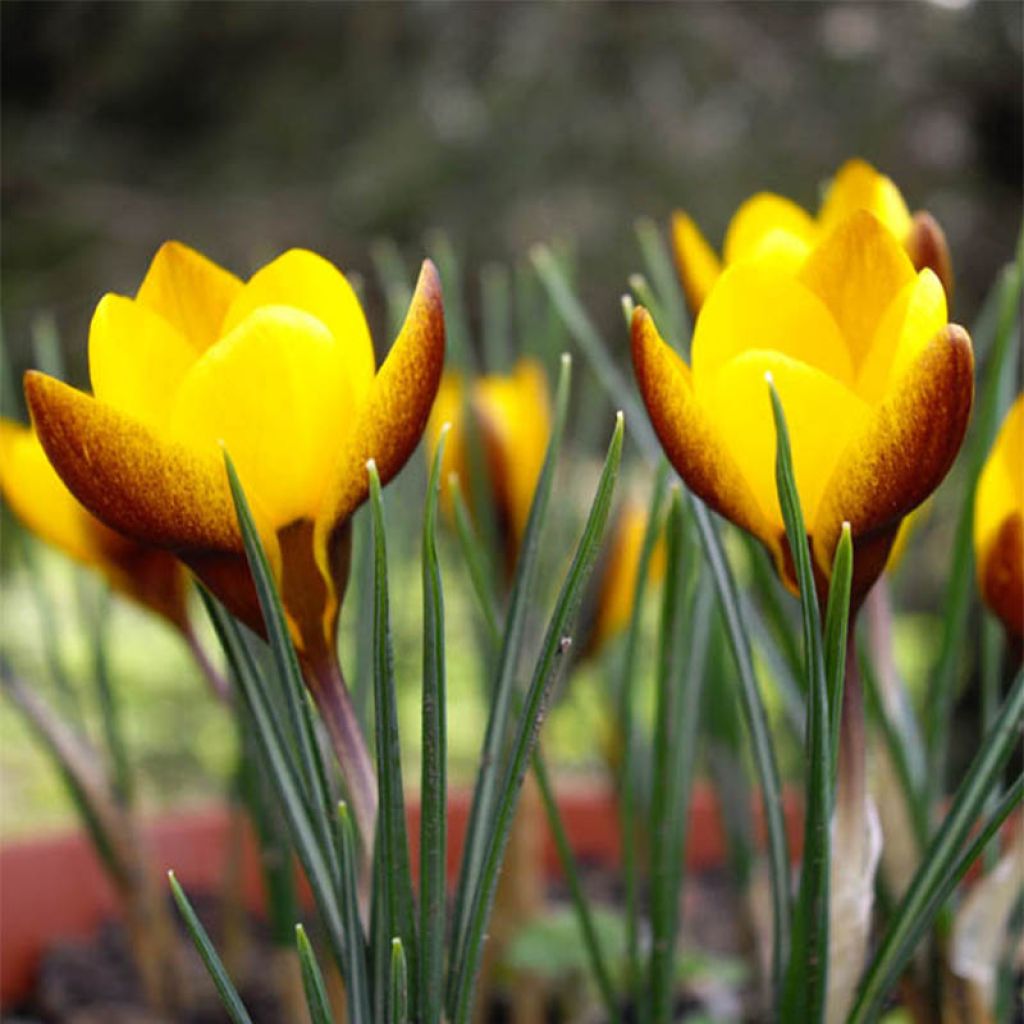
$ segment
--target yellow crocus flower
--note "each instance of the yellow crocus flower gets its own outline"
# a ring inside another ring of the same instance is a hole
[[[676,265],[691,311],[696,315],[722,270],[740,260],[770,255],[777,262],[801,263],[814,245],[857,209],[871,211],[905,248],[916,269],[932,268],[950,296],[952,288],[952,271],[944,233],[933,217],[924,210],[911,214],[896,184],[863,160],[853,159],[844,164],[831,182],[816,218],[787,198],[768,192],[755,195],[739,206],[728,227],[721,257],[714,251],[690,216],[681,210],[673,213],[672,240]]]
[[[470,384],[468,397],[462,375],[453,372],[444,374],[427,430],[430,451],[435,449],[444,423],[451,424],[442,462],[442,474],[446,480],[453,474],[459,478],[468,499],[472,498],[472,489],[467,487],[469,464],[467,429],[474,430],[479,437],[501,536],[505,544],[506,565],[511,572],[525,530],[536,487],[543,465],[551,430],[550,400],[544,370],[535,359],[521,359],[509,375],[494,374],[478,377]]]
[[[992,450],[979,478],[975,500],[974,539],[979,585],[984,602],[1000,619],[1019,647],[1024,635],[1024,393],[1017,398],[1002,425]]]
[[[92,396],[35,371],[26,375],[25,390],[36,431],[54,468],[77,499],[110,527],[140,543],[173,551],[242,621],[261,631],[262,621],[223,464],[222,446],[234,460],[280,587],[291,631],[308,681],[328,725],[351,786],[366,797],[355,809],[363,835],[371,837],[376,798],[372,770],[349,704],[335,653],[336,624],[349,569],[351,543],[350,516],[368,495],[367,461],[373,458],[383,483],[400,470],[420,440],[438,387],[444,355],[444,324],[439,276],[431,262],[424,263],[406,320],[384,363],[378,370],[366,319],[350,284],[332,264],[312,252],[296,249],[283,253],[244,282],[188,247],[172,241],[158,251],[135,297],[104,295],[93,316],[88,342]]]
[[[181,564],[168,552],[141,545],[109,529],[81,505],[62,482],[50,464],[33,429],[2,418],[0,422],[0,489],[12,510],[27,528],[45,542],[81,564],[100,573],[114,589],[161,616],[190,638],[187,610],[187,576]]]
[[[918,272],[891,232],[871,213],[860,208],[841,221],[795,265],[786,253],[738,262],[724,271],[709,293],[696,322],[690,367],[662,340],[647,310],[638,307],[632,318],[632,352],[637,379],[654,427],[671,461],[692,490],[723,515],[761,539],[773,555],[780,577],[795,590],[796,580],[775,490],[775,431],[765,377],[770,374],[782,399],[791,435],[796,481],[820,582],[827,581],[843,520],[850,521],[855,546],[854,597],[855,606],[882,570],[903,517],[925,499],[942,480],[960,447],[973,400],[973,354],[966,330],[947,322],[946,294],[937,276],[928,268]]]

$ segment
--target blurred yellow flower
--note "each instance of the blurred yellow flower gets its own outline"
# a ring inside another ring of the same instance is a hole
[[[636,499],[630,498],[625,501],[612,528],[610,544],[604,559],[597,568],[596,608],[592,614],[593,626],[586,645],[587,653],[594,654],[628,625],[633,609],[641,553],[649,516],[648,509]],[[663,535],[659,537],[652,552],[647,581],[654,583],[665,577],[666,555]]]
[[[980,590],[984,600],[1018,642],[1024,637],[1024,393],[1017,398],[1001,427],[994,446],[979,478],[975,501],[974,540]]]
[[[537,483],[542,469],[551,430],[550,400],[544,370],[536,360],[524,359],[518,362],[511,374],[482,376],[472,381],[467,395],[464,380],[459,373],[445,373],[427,429],[430,452],[435,450],[443,424],[451,423],[442,463],[442,475],[446,480],[453,474],[458,477],[468,500],[472,501],[473,489],[468,486],[470,465],[469,430],[478,438],[506,556],[506,567],[512,569],[525,530]],[[450,505],[449,492],[445,487],[446,504]]]
[[[107,294],[97,306],[88,336],[92,396],[35,371],[26,374],[25,389],[35,427],[48,457],[71,492],[105,524],[140,543],[174,551],[243,621],[260,630],[262,623],[223,466],[221,444],[234,459],[276,573],[299,654],[312,667],[334,664],[335,626],[348,572],[351,514],[368,495],[367,459],[375,458],[383,482],[398,472],[420,440],[440,378],[445,343],[439,278],[432,264],[425,262],[404,327],[378,372],[365,316],[349,283],[333,265],[311,252],[292,249],[259,270],[245,283],[188,247],[172,241],[159,249],[135,298]]]
[[[874,214],[905,248],[916,269],[931,268],[938,276],[949,296],[952,289],[952,272],[945,236],[935,219],[925,211],[911,214],[897,186],[863,160],[853,159],[843,165],[829,186],[816,219],[787,198],[771,193],[759,193],[740,205],[727,228],[721,259],[714,251],[689,215],[679,210],[672,217],[672,239],[676,264],[691,311],[696,315],[722,270],[740,260],[770,255],[774,263],[786,262],[795,266],[802,262],[817,243],[856,210],[866,210]]]
[[[0,489],[11,508],[26,527],[44,541],[78,562],[100,573],[114,589],[160,615],[186,635],[190,635],[186,605],[187,576],[183,566],[168,552],[138,544],[112,531],[92,515],[76,500],[56,474],[31,428],[3,419],[0,423]]]
[[[632,319],[633,361],[641,391],[654,426],[669,457],[690,488],[723,515],[761,539],[773,555],[781,578],[793,589],[797,586],[775,488],[775,430],[765,378],[770,373],[782,399],[790,431],[797,485],[820,581],[827,581],[843,520],[850,521],[855,546],[854,601],[856,605],[882,570],[903,517],[925,499],[944,477],[962,442],[973,398],[973,358],[969,336],[961,327],[947,323],[946,293],[931,269],[916,272],[903,247],[873,213],[857,209],[816,243],[798,265],[784,249],[767,249],[760,258],[734,263],[717,279],[700,312],[693,336],[691,369],[663,342],[647,310],[638,307]]]

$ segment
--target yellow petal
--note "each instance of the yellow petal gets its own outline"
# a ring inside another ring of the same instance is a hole
[[[911,229],[910,213],[897,186],[887,177],[882,175],[866,162],[859,159],[851,159],[839,170],[828,189],[818,217],[821,228],[829,232],[857,210],[865,210],[872,213],[901,244],[905,241]]]
[[[691,490],[719,513],[770,544],[778,545],[778,529],[767,518],[711,417],[695,395],[690,369],[661,338],[651,316],[639,306],[634,312],[631,325],[633,362],[639,388],[656,432],[670,461]]]
[[[136,296],[137,302],[161,316],[190,343],[197,352],[202,352],[219,337],[226,312],[243,285],[239,279],[188,246],[172,241],[161,246],[151,264]]]
[[[337,342],[345,364],[355,410],[361,408],[374,377],[375,360],[371,337],[360,303],[345,277],[327,260],[308,250],[291,249],[255,273],[236,297],[227,313],[221,334],[226,334],[243,322],[254,310],[267,305],[294,307],[320,320]]]
[[[974,522],[974,540],[980,568],[984,560],[983,555],[1007,517],[1015,513],[1024,515],[1024,393],[1017,397],[1001,426],[990,454],[979,477],[975,499]]]
[[[815,295],[800,283],[779,270],[758,264],[744,263],[727,269],[706,301],[697,322],[692,344],[693,375],[698,393],[703,397],[706,389],[714,386],[714,376],[736,355],[749,350],[774,350],[814,367],[844,383],[851,383],[853,371],[848,350],[829,311]]]
[[[100,554],[92,525],[95,521],[66,488],[49,462],[33,430],[3,418],[0,422],[0,487],[11,508],[28,529],[75,560],[88,565],[97,565]]]
[[[903,248],[871,213],[860,210],[846,218],[814,249],[798,276],[829,308],[847,344],[856,370],[867,356],[881,318],[901,289],[915,278],[913,267]]]
[[[724,246],[724,258],[727,265],[762,252],[766,240],[773,236],[778,243],[781,235],[808,246],[816,240],[817,228],[812,218],[799,206],[786,198],[770,193],[760,193],[745,201],[735,213],[727,231]]]
[[[1020,642],[1024,636],[1024,513],[1016,512],[1008,515],[991,539],[990,544],[981,551],[979,559],[979,583],[982,596],[988,606],[1002,621],[1007,630],[1016,640],[1015,649],[1020,652]]]
[[[185,374],[197,357],[196,351],[168,321],[138,301],[107,293],[99,303],[91,321],[89,340],[89,365],[93,392],[97,398],[158,431],[165,429],[175,392]]]
[[[892,384],[883,401],[842,453],[822,496],[813,538],[815,558],[819,567],[827,576],[844,519],[850,522],[855,546],[854,603],[858,602],[883,569],[901,519],[924,500],[942,481],[961,445],[973,400],[973,358],[969,336],[958,325],[946,325]]]
[[[719,436],[749,485],[765,518],[781,529],[783,522],[777,496],[775,473],[776,437],[766,374],[770,373],[783,405],[789,431],[797,487],[808,532],[813,532],[821,494],[845,445],[867,418],[868,409],[851,390],[821,371],[775,351],[754,351],[742,353],[723,367],[706,404]]]
[[[423,265],[404,325],[375,379],[350,433],[340,442],[331,476],[331,486],[323,501],[316,524],[315,547],[317,561],[326,578],[330,578],[330,546],[336,530],[368,496],[367,460],[374,458],[382,483],[386,483],[403,467],[422,437],[440,382],[444,356],[445,334],[440,278],[433,263],[427,259]]]
[[[936,275],[929,270],[924,270],[901,290],[883,315],[858,374],[856,390],[869,404],[878,404],[892,381],[901,375],[946,324],[948,314],[944,289]]]
[[[519,362],[511,376],[492,376],[481,378],[474,388],[472,404],[474,412],[482,426],[492,480],[499,499],[510,519],[517,542],[524,533],[550,436],[550,410],[546,379],[542,367],[534,360],[524,359]]]
[[[217,457],[219,443],[230,453],[250,501],[259,507],[275,530],[301,518],[314,519],[332,470],[334,457],[351,425],[353,406],[340,345],[317,318],[296,309],[279,305],[256,308],[240,325],[209,349],[193,366],[181,384],[172,414],[169,436],[191,449]]]
[[[217,452],[206,456],[160,438],[153,431],[110,406],[45,375],[31,371],[25,376],[25,393],[38,437],[51,463],[69,490],[90,512],[113,529],[142,544],[169,549],[179,555],[235,613],[255,629],[260,629],[261,617],[247,566],[223,463]],[[260,529],[272,563],[276,568],[281,563],[272,530]]]
[[[677,270],[691,311],[695,316],[722,270],[720,260],[692,219],[685,212],[675,211],[672,220],[672,243]]]

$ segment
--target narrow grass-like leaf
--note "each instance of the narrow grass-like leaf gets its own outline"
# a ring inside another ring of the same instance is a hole
[[[436,546],[436,526],[442,456],[447,437],[443,431],[436,449],[428,483],[422,538],[423,625],[424,642],[423,659],[420,857],[420,895],[419,1020],[424,1024],[440,1024],[443,1008],[446,893],[447,803],[447,766],[445,624],[444,596]]]
[[[830,790],[834,791],[836,776],[845,670],[847,653],[853,562],[852,534],[849,523],[844,522],[835,553],[830,580],[824,627],[824,664],[830,725],[829,734],[829,747],[831,755],[831,777]]]
[[[307,803],[312,812],[311,821],[319,837],[321,848],[333,858],[333,846],[329,839],[330,831],[322,825],[327,820],[326,810],[330,805],[319,750],[309,728],[305,686],[279,594],[245,494],[229,453],[224,451],[224,461],[248,563],[259,601],[270,648],[285,701],[291,737],[298,754],[299,776]]]
[[[662,524],[662,507],[666,495],[669,467],[663,456],[658,463],[638,564],[628,627],[619,676],[615,683],[617,715],[623,738],[622,761],[619,770],[619,828],[622,851],[627,927],[627,973],[629,994],[635,998],[639,996],[641,980],[639,945],[639,872],[637,852],[637,839],[641,824],[637,810],[637,731],[634,724],[635,680],[642,629],[642,619],[651,562]]]
[[[533,768],[554,840],[559,859],[569,890],[592,971],[609,1020],[613,1022],[618,1021],[620,1016],[613,982],[584,889],[578,864],[564,826],[545,762],[539,750],[535,749],[532,762]]]
[[[694,498],[692,504],[693,515],[707,562],[715,584],[721,610],[739,676],[739,691],[744,718],[751,743],[751,751],[760,789],[768,842],[768,863],[772,900],[772,925],[773,935],[772,970],[773,990],[778,998],[781,994],[783,965],[789,960],[791,905],[789,886],[789,857],[778,768],[766,711],[755,674],[749,639],[749,628],[741,609],[736,584],[710,513],[703,503]]]
[[[340,964],[345,984],[349,1021],[370,1023],[372,1017],[369,981],[367,970],[366,943],[360,916],[358,899],[357,854],[355,831],[346,804],[342,801],[337,807],[336,825],[340,855],[340,912],[344,925],[346,940],[344,954]]]
[[[335,956],[341,966],[345,960],[346,937],[339,911],[338,881],[340,869],[324,846],[320,829],[320,809],[309,807],[302,791],[301,769],[276,717],[274,703],[268,692],[268,682],[263,677],[234,619],[201,587],[200,595],[212,622],[254,726],[253,732],[291,833],[291,838],[309,882]],[[333,842],[328,844],[333,852]]]
[[[635,231],[648,276],[658,297],[663,314],[662,328],[674,346],[684,356],[689,349],[690,320],[674,265],[663,235],[657,224],[649,218],[641,218],[636,222]]]
[[[639,304],[647,308],[664,337],[673,339],[671,343],[675,344],[675,333],[667,328],[666,317],[661,302],[645,276],[638,273],[629,275],[628,282],[630,287]],[[630,308],[629,314],[630,320],[633,313]]]
[[[224,1007],[234,1024],[252,1024],[252,1020],[211,941],[175,876],[173,871],[168,871],[168,877],[173,896],[181,914],[191,938],[215,985]]]
[[[539,554],[541,532],[547,512],[567,415],[571,375],[571,359],[563,355],[556,393],[555,411],[551,435],[520,550],[492,688],[492,699],[470,811],[455,901],[452,951],[457,964],[465,959],[470,898],[477,887],[483,864],[484,850],[492,829],[504,749],[508,733],[517,662],[522,646]],[[449,985],[448,993],[449,1007],[455,991]]]
[[[1020,321],[1021,293],[1024,286],[1024,267],[1019,260],[999,281],[999,315],[983,389],[973,415],[973,433],[966,446],[966,470],[951,557],[947,560],[950,568],[943,608],[942,644],[936,665],[930,676],[927,725],[928,782],[929,806],[942,794],[946,778],[948,738],[957,684],[958,669],[963,651],[970,600],[975,588],[973,565],[973,522],[975,494],[979,475],[994,440],[998,424],[999,396],[1005,390],[1004,375],[1014,376],[1015,337]]]
[[[753,537],[742,531],[738,531],[748,557],[751,574],[752,589],[757,596],[758,603],[765,613],[771,636],[778,646],[787,666],[795,677],[801,677],[803,669],[803,658],[795,619],[790,613],[790,606],[783,603],[783,590],[770,558],[761,544]]]
[[[476,535],[470,514],[457,477],[453,476],[447,481],[454,509],[457,537],[469,572],[471,583],[489,634],[494,639],[496,650],[500,645],[499,610],[494,595],[494,587],[487,556]]]
[[[373,460],[368,463],[370,500],[373,522],[374,557],[374,684],[378,782],[380,805],[378,824],[377,849],[380,860],[387,934],[401,939],[412,967],[411,979],[415,980],[417,968],[416,912],[412,887],[404,802],[390,615],[386,540],[380,480]]]
[[[396,937],[392,939],[391,946],[389,1018],[390,1024],[407,1024],[409,1016],[408,970],[402,940]]]
[[[710,590],[702,589],[699,609],[694,604],[696,596],[695,550],[688,550],[687,525],[679,489],[673,493],[666,525],[667,567],[660,624],[650,822],[651,854],[651,947],[647,1017],[656,1024],[668,1024],[672,1017],[676,939],[679,925],[679,898],[683,873],[683,849],[696,745],[696,735],[711,612]]]
[[[1024,671],[1019,671],[992,728],[986,734],[972,763],[958,789],[949,811],[932,841],[910,886],[890,920],[880,945],[861,983],[856,1003],[849,1017],[849,1024],[859,1024],[871,1020],[913,953],[918,938],[951,891],[950,878],[960,859],[960,851],[1014,747],[1018,744],[1024,712]]]
[[[310,1014],[311,1024],[333,1024],[329,1001],[324,981],[313,950],[302,924],[296,924],[295,929],[295,939],[300,963],[303,985]]]
[[[641,402],[636,396],[636,389],[612,358],[605,343],[580,303],[553,252],[547,246],[537,246],[531,250],[531,259],[541,281],[570,334],[580,347],[610,400],[622,407],[630,423],[630,435],[653,459],[661,455],[661,448]]]
[[[373,672],[373,603],[372,599],[373,567],[372,517],[368,508],[364,508],[354,517],[353,526],[355,553],[352,575],[355,585],[355,615],[354,658],[355,672],[352,681],[352,700],[358,720],[369,742],[373,742],[373,722],[370,708],[371,704]]]
[[[501,862],[518,797],[555,678],[571,642],[570,629],[596,556],[607,520],[619,467],[623,437],[623,419],[620,413],[588,519],[554,609],[518,721],[509,759],[497,795],[495,811],[488,828],[481,866],[468,902],[466,939],[456,951],[458,957],[453,968],[449,1017],[457,1024],[467,1024],[471,1018],[475,983]]]
[[[820,616],[808,540],[794,473],[788,430],[779,395],[769,377],[768,383],[777,437],[776,480],[778,495],[800,590],[808,701],[806,748],[807,752],[804,848],[799,895],[794,915],[792,949],[782,999],[782,1020],[823,1021],[827,991],[829,932],[829,877],[831,858],[829,823],[831,808],[832,761],[828,685],[819,623]],[[845,615],[849,612],[836,601],[833,614]],[[845,658],[845,648],[838,660]]]

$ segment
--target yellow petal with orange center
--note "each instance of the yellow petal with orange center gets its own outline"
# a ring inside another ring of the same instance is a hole
[[[90,325],[89,344],[89,366],[93,392],[98,399],[158,431],[165,430],[176,390],[197,356],[196,351],[168,321],[139,302],[122,296],[107,294],[98,304]]]
[[[704,301],[721,272],[721,262],[693,220],[685,212],[675,211],[672,220],[672,243],[675,262],[690,310],[695,314],[699,311]]]
[[[229,307],[242,287],[242,281],[201,254],[179,242],[167,242],[158,250],[136,295],[136,300],[148,309],[160,315],[200,353],[221,336],[223,321]]]
[[[798,244],[811,245],[817,237],[817,228],[812,218],[799,206],[786,198],[770,193],[760,193],[745,201],[735,213],[727,231],[723,251],[726,265],[764,251],[764,242],[771,236],[787,236]]]
[[[291,307],[269,306],[256,309],[239,326],[209,349],[190,369],[177,394],[170,427],[171,438],[194,450],[216,455],[222,443],[233,459],[248,498],[277,530],[298,519],[314,519],[331,472],[335,455],[350,428],[353,407],[341,346],[317,318]]]
[[[903,287],[884,314],[876,331],[875,336],[858,373],[856,389],[863,399],[873,405],[878,404],[891,384],[911,365],[918,355],[946,324],[948,315],[945,292],[937,276],[927,269]]]
[[[79,562],[95,565],[99,560],[95,534],[90,525],[91,517],[67,489],[51,465],[33,430],[3,418],[0,422],[0,489],[14,512],[27,528],[44,540]]]
[[[846,342],[856,371],[866,359],[881,319],[900,291],[915,278],[915,271],[903,248],[875,216],[859,209],[838,225],[814,250],[798,275],[798,279],[819,297],[831,312]]]
[[[692,366],[697,393],[703,397],[724,365],[741,353],[751,350],[774,350],[817,369],[845,384],[852,383],[853,369],[848,349],[829,311],[817,296],[799,282],[780,270],[755,263],[743,263],[727,269],[706,302],[698,319],[692,343]]]
[[[856,210],[866,210],[872,213],[900,243],[905,242],[911,230],[911,215],[898,188],[891,179],[881,174],[863,160],[852,159],[841,167],[829,187],[818,216],[819,224],[824,231],[831,230]]]
[[[374,376],[375,360],[371,336],[360,304],[350,284],[333,264],[311,251],[292,248],[256,272],[236,297],[225,317],[222,334],[232,331],[254,311],[268,305],[293,307],[318,319],[336,341],[344,363],[354,411],[362,407]]]
[[[720,437],[752,491],[765,518],[781,528],[783,522],[778,501],[775,474],[776,437],[766,374],[770,373],[781,398],[789,430],[797,487],[808,531],[813,532],[821,494],[848,440],[860,429],[870,414],[867,406],[847,387],[822,371],[779,352],[756,350],[740,354],[722,368],[705,404]]]

